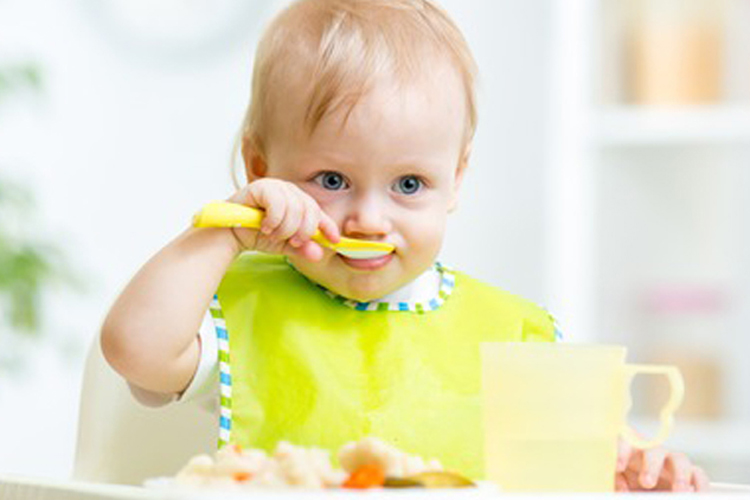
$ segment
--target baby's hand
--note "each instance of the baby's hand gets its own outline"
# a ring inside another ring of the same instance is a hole
[[[228,201],[266,210],[260,231],[245,229],[233,229],[238,239],[245,249],[291,256],[298,256],[314,261],[320,260],[324,254],[322,247],[310,239],[319,228],[328,239],[335,243],[339,241],[340,237],[337,225],[320,207],[313,198],[291,182],[270,178],[263,178],[248,184],[232,196]]]
[[[686,492],[703,491],[708,488],[709,482],[707,475],[701,468],[693,465],[684,454],[669,452],[661,448],[657,448],[646,450],[632,448],[625,440],[621,439],[619,443],[616,479],[616,490],[621,492],[638,491],[665,491]]]

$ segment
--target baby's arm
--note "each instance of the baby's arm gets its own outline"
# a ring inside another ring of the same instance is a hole
[[[105,357],[112,367],[132,384],[152,392],[171,394],[181,393],[188,385],[195,372],[199,359],[200,348],[197,331],[226,270],[239,252],[246,249],[300,256],[315,260],[321,258],[324,250],[309,239],[319,227],[331,241],[339,241],[338,228],[312,198],[293,184],[275,179],[262,179],[247,185],[229,200],[265,209],[264,232],[215,228],[188,229],[149,260],[139,271],[117,299],[106,318],[101,333],[101,345]]]
[[[149,260],[133,278],[116,301],[106,318],[101,333],[102,350],[110,365],[131,383],[150,391],[171,394],[179,393],[188,385],[197,367],[200,349],[197,333],[205,313],[226,269],[242,248],[230,230],[209,228],[198,229],[192,228],[184,232]]]

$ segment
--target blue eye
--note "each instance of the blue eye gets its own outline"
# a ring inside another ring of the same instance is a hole
[[[396,191],[397,191],[403,194],[410,195],[414,194],[421,190],[423,186],[423,181],[418,177],[413,175],[409,175],[400,178],[397,182],[395,187]]]
[[[338,173],[334,172],[323,172],[316,177],[315,181],[325,189],[334,191],[343,189],[347,187],[346,181],[342,175]]]

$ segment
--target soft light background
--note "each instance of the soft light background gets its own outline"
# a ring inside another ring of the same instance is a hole
[[[722,144],[720,157],[709,145],[698,155],[676,143],[632,152],[633,144],[620,144],[628,126],[610,126],[613,148],[598,149],[579,125],[598,129],[588,101],[611,105],[622,100],[612,85],[587,73],[614,65],[597,37],[616,25],[598,11],[615,0],[575,2],[584,9],[565,11],[554,0],[443,0],[444,4],[465,32],[480,67],[480,121],[471,168],[457,213],[452,218],[442,260],[446,263],[555,309],[569,339],[615,341],[633,346],[640,357],[651,353],[637,334],[658,323],[635,305],[661,283],[673,284],[686,273],[661,273],[674,253],[703,240],[707,249],[685,256],[683,268],[701,270],[688,278],[730,296],[734,312],[705,327],[697,341],[731,352],[732,345],[749,352],[739,327],[748,320],[748,287],[739,277],[749,278],[747,204],[740,201],[750,185],[746,145]],[[0,0],[0,65],[24,60],[39,63],[45,86],[40,96],[22,94],[0,105],[0,173],[31,186],[39,204],[35,219],[27,221],[44,237],[60,243],[90,288],[86,294],[54,292],[47,296],[43,343],[13,346],[29,361],[25,371],[0,375],[0,472],[67,478],[74,451],[81,369],[85,352],[115,296],[142,263],[188,225],[191,214],[205,201],[226,197],[232,190],[229,172],[230,151],[247,102],[253,48],[260,26],[283,1],[216,1],[217,12],[236,3],[242,29],[194,51],[164,52],[122,35],[97,7],[125,5],[115,0]],[[708,440],[736,441],[750,419],[750,375],[731,357],[731,411],[677,443],[710,459],[716,455]],[[747,447],[735,446],[728,460],[713,467],[727,480],[750,479],[739,470],[750,460]],[[732,60],[733,101],[748,102],[750,58]],[[579,15],[595,24],[592,36],[579,38],[559,28],[576,24],[564,18]],[[597,173],[573,178],[565,173],[580,160]],[[680,205],[708,215],[691,227]],[[200,38],[176,27],[173,32],[187,45]],[[722,163],[721,176],[702,167]],[[690,170],[679,172],[684,158],[693,163]],[[688,229],[670,234],[670,228],[685,223]],[[166,14],[180,2],[163,2]],[[575,140],[589,148],[575,153]],[[651,240],[652,248],[632,244]]]
[[[193,57],[145,54],[136,41],[121,40],[95,13],[96,1],[50,0],[0,0],[0,62],[37,61],[45,78],[42,97],[20,96],[0,107],[0,163],[3,173],[33,186],[38,204],[38,218],[32,222],[42,234],[62,244],[91,285],[88,295],[57,294],[49,298],[46,325],[50,340],[33,347],[33,362],[23,374],[0,378],[0,471],[65,477],[69,473],[74,445],[80,372],[85,351],[116,294],[144,261],[185,227],[192,213],[204,202],[231,194],[228,158],[247,102],[253,47],[262,21],[246,18],[246,33]],[[542,190],[544,105],[547,41],[544,24],[549,10],[544,2],[471,2],[471,8],[459,0],[445,3],[465,30],[482,70],[481,121],[472,168],[458,213],[454,216],[444,261],[535,299],[542,300]],[[264,21],[279,2],[255,2]],[[73,340],[72,357],[60,357],[60,338]]]

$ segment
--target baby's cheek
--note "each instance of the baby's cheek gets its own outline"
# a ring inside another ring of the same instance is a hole
[[[411,224],[408,230],[407,240],[411,251],[415,254],[427,257],[434,257],[439,250],[442,244],[445,232],[445,222],[439,218],[423,218],[417,223]]]

